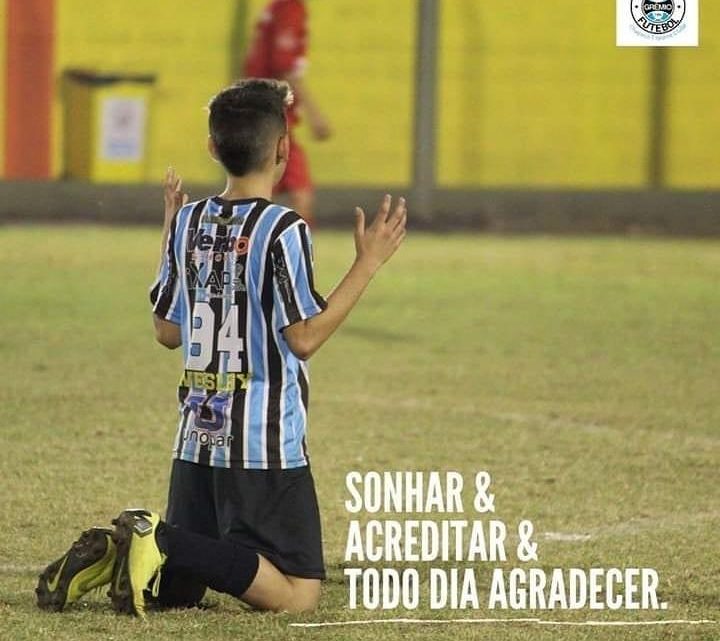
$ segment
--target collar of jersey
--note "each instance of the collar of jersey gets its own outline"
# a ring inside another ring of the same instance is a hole
[[[214,202],[219,205],[229,205],[233,206],[241,204],[248,204],[254,202],[271,202],[261,197],[248,198],[229,200],[224,199],[219,196],[214,196],[210,199]]]

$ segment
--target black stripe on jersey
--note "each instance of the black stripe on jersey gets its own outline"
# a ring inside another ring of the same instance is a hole
[[[306,379],[303,368],[298,366],[298,381],[301,393],[301,401],[305,409],[306,417],[308,417],[309,405],[309,387],[307,377]],[[306,441],[306,437],[304,435],[302,443],[303,454],[308,461],[309,459]],[[306,423],[310,421],[306,421]]]
[[[298,367],[298,382],[300,387],[301,393],[301,401],[305,410],[307,415],[309,404],[309,386],[302,367]]]
[[[280,444],[280,405],[284,380],[284,374],[280,352],[275,340],[273,329],[273,292],[274,288],[273,277],[273,265],[271,260],[266,260],[261,302],[266,328],[266,350],[268,370],[268,381],[277,381],[273,384],[269,384],[268,399],[266,415],[266,454],[268,468],[277,468],[281,467]]]
[[[327,303],[323,297],[316,292],[314,281],[314,275],[312,255],[309,239],[307,235],[307,229],[305,224],[299,226],[300,237],[305,259],[305,263],[307,270],[307,276],[310,290],[315,301],[320,308],[324,310],[327,306]]]
[[[218,337],[223,321],[223,305],[225,290],[223,283],[223,278],[225,263],[225,252],[218,252],[210,251],[208,255],[208,259],[211,263],[210,268],[210,279],[207,288],[209,291],[209,305],[213,312],[214,323],[213,334],[213,342],[212,359],[207,371],[214,372],[218,372],[220,354],[217,349]],[[219,238],[226,239],[228,236],[228,228],[224,225],[217,225],[215,239]],[[222,260],[215,260],[218,258]]]
[[[194,267],[193,258],[193,250],[189,249],[189,244],[184,248],[185,254],[185,276],[189,302],[188,312],[189,312],[191,328],[196,294],[194,280],[192,276]],[[208,200],[198,201],[194,208],[187,224],[188,230],[188,240],[194,234],[198,233],[200,218]]]
[[[169,273],[161,293],[161,282],[159,281],[150,293],[150,300],[154,307],[154,313],[165,319],[172,303],[176,282],[178,276],[177,263],[175,259],[174,246],[176,234],[177,212],[171,223],[167,244],[166,251],[169,268]]]
[[[188,425],[188,420],[190,412],[189,408],[185,408],[182,415],[181,424],[179,429],[178,444],[178,452],[182,451],[185,438],[186,438]],[[187,394],[184,395],[187,396]]]
[[[302,219],[293,211],[288,211],[280,218],[272,232],[270,240],[270,246],[272,247],[276,242],[280,235],[295,223]]]
[[[300,320],[301,316],[295,293],[290,277],[287,265],[287,260],[282,245],[278,242],[272,249],[271,256],[274,274],[283,301],[286,314],[290,325],[294,324]]]
[[[158,281],[155,285],[151,290],[149,296],[150,302],[153,306],[156,304],[159,293],[160,287],[160,280],[158,280]]]
[[[289,324],[293,324],[299,321],[301,318],[299,307],[288,271],[287,262],[287,258],[281,244],[277,242],[281,234],[300,219],[296,213],[291,211],[286,213],[279,221],[271,237],[271,256],[273,263],[275,275],[284,304]]]
[[[244,423],[244,412],[247,395],[246,391],[237,387],[233,394],[231,418],[233,428],[237,430],[231,443],[230,461],[244,461],[244,431],[248,428]],[[264,201],[258,201],[253,209],[247,216],[242,224],[239,234],[240,237],[251,238],[261,214],[267,205],[262,206]],[[247,317],[247,290],[237,290],[234,295],[234,302],[238,307],[238,322],[245,325],[239,333],[247,343],[248,338]],[[242,281],[246,288],[248,286],[246,273],[248,253],[236,256],[236,274],[242,275]],[[250,370],[246,355],[244,361],[245,369]]]
[[[170,252],[174,242],[175,238],[177,218],[177,213],[172,221],[166,247],[166,253],[171,266],[173,256]],[[152,289],[149,296],[151,304],[154,306],[156,304],[160,291],[161,280],[159,277],[158,281]]]

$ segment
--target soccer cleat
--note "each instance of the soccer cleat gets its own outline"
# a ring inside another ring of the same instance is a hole
[[[40,574],[36,590],[37,602],[39,608],[61,612],[66,605],[75,602],[83,595],[110,582],[116,555],[116,547],[112,539],[112,531],[106,528],[95,527],[83,532],[79,538],[61,558],[51,564]]]
[[[135,615],[145,619],[145,605],[143,592],[155,576],[155,587],[159,586],[159,572],[166,558],[158,546],[155,535],[160,521],[160,515],[145,510],[134,509],[123,511],[113,522],[115,529],[113,539],[117,547],[117,556],[113,570],[110,588],[110,596],[115,610],[120,613]]]

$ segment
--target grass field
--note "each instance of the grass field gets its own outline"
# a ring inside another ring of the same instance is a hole
[[[322,512],[328,577],[319,612],[297,617],[252,613],[231,599],[211,592],[208,610],[152,614],[147,624],[114,615],[106,598],[94,595],[61,615],[37,611],[33,592],[37,570],[61,554],[84,526],[107,523],[124,505],[141,505],[163,510],[175,416],[175,387],[181,368],[179,353],[168,352],[153,342],[145,291],[155,269],[158,237],[152,230],[66,227],[0,227],[0,263],[3,272],[0,345],[2,426],[2,534],[0,538],[0,639],[289,639],[306,640],[433,639],[551,640],[558,639],[720,639],[720,625],[602,628],[498,624],[437,626],[388,624],[351,628],[301,629],[289,623],[388,617],[533,617],[565,621],[607,620],[720,619],[720,331],[720,242],[604,238],[578,239],[413,235],[336,337],[314,359],[310,443]],[[343,576],[343,555],[349,516],[344,510],[346,472],[353,470],[460,470],[468,479],[478,469],[492,472],[498,517],[509,523],[531,518],[538,533],[540,567],[653,567],[660,573],[660,597],[670,604],[667,611],[349,611]],[[352,258],[352,237],[329,232],[316,234],[316,264],[321,289],[326,292]],[[551,537],[547,532],[581,536]]]

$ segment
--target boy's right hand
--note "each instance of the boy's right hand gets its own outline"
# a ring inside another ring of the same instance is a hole
[[[356,220],[355,231],[356,261],[366,267],[374,274],[396,251],[406,236],[407,210],[405,198],[400,197],[392,212],[392,199],[391,195],[386,195],[382,201],[374,220],[369,227],[365,228],[365,212],[358,206],[355,211]]]
[[[188,202],[188,195],[182,191],[182,178],[175,172],[174,168],[169,167],[166,172],[164,183],[164,228],[169,229],[172,220],[178,210]]]

